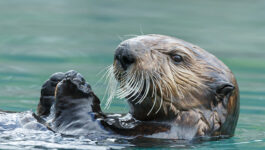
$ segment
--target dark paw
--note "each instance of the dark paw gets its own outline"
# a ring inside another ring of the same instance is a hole
[[[52,122],[48,125],[50,129],[57,132],[74,131],[74,129],[78,129],[82,128],[87,129],[92,122],[97,118],[105,117],[100,108],[100,102],[99,100],[92,90],[89,84],[85,80],[81,74],[72,70],[65,73],[56,73],[52,75],[48,81],[46,81],[42,87],[40,100],[37,112],[38,114],[36,118],[40,120],[38,121],[46,125],[45,117],[52,113],[54,114],[54,118],[52,118]],[[54,104],[54,110],[51,112],[51,108]]]
[[[70,109],[71,106],[75,106],[79,107],[83,105],[86,105],[86,110],[89,112],[101,112],[100,106],[100,102],[99,100],[92,90],[91,87],[85,80],[81,74],[75,71],[71,70],[71,71],[66,72],[64,78],[58,83],[56,88],[55,91],[55,102],[56,100],[55,107],[56,111]]]
[[[55,92],[55,105],[54,110],[55,115],[53,119],[53,127],[54,131],[62,132],[77,129],[83,128],[85,126],[90,126],[88,125],[94,121],[91,121],[99,117],[102,117],[102,113],[100,107],[100,102],[96,95],[93,92],[89,84],[85,80],[81,74],[75,71],[67,71],[65,75],[64,79],[58,83]],[[60,130],[63,129],[63,131]]]
[[[90,94],[92,94],[92,91],[90,86],[85,80],[81,74],[73,70],[66,72],[64,78],[58,84],[56,90],[55,88],[55,93],[56,99],[60,98],[61,97],[70,96],[74,98],[79,98],[86,97]]]
[[[38,116],[42,116],[44,117],[49,115],[50,113],[50,109],[55,100],[55,99],[54,95],[57,84],[65,77],[65,74],[61,72],[56,72],[58,73],[55,73],[42,85],[41,92],[40,100],[38,105],[37,112]]]

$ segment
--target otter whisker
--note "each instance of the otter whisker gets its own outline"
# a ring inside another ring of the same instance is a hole
[[[127,77],[127,81],[126,79],[125,83],[122,82],[123,85],[120,85],[120,87],[118,91],[117,90],[117,94],[119,98],[123,98],[132,93],[133,91],[134,93],[134,89],[131,87],[134,87],[136,83],[134,80],[136,80],[132,77]]]
[[[134,92],[134,91],[133,87],[125,86],[127,87],[122,87],[124,88],[120,89],[119,93],[117,93],[117,97],[120,98],[126,98],[128,96],[133,94]],[[133,86],[135,86],[134,84]]]
[[[112,65],[108,66],[104,68],[98,73],[96,74],[98,75],[102,73],[104,70],[105,72],[101,77],[95,84],[94,86],[97,86],[99,83],[100,82],[105,78],[104,82],[102,83],[106,84],[107,82],[107,78],[106,77],[110,68],[113,66]]]
[[[114,72],[114,68],[115,67],[111,66],[108,71],[107,77],[109,82],[107,87],[108,97],[107,101],[105,105],[105,109],[108,109],[110,105],[116,94],[116,91],[118,84],[117,80],[115,79],[115,75],[119,74],[118,73],[118,72],[116,69]],[[105,93],[104,97],[104,99],[106,95]],[[121,75],[124,76],[124,74]]]
[[[135,98],[131,101],[134,101],[138,98],[142,91],[144,87],[144,85],[143,81],[145,81],[144,78],[143,72],[141,72],[141,75],[137,74],[133,77],[137,80],[135,82],[137,83],[132,87],[130,88],[134,91],[130,93],[130,97],[126,99],[129,99],[135,96]]]
[[[158,113],[162,106],[163,102],[163,94],[161,84],[159,82],[158,86],[160,91],[161,96],[160,94],[160,105],[158,109],[155,113],[156,115]]]
[[[108,79],[111,75],[113,71],[114,70],[112,65],[110,65],[107,70],[105,74],[104,73],[103,78],[104,76]]]
[[[154,79],[152,78],[151,79],[153,86],[153,92],[152,96],[154,93],[154,101],[152,106],[150,110],[147,114],[148,117],[154,108],[157,100],[156,87],[156,85]],[[155,76],[151,76],[153,77]]]
[[[151,97],[152,97],[156,94],[154,88],[155,90],[156,86],[154,83],[153,79],[153,75],[152,73],[150,78],[152,82],[152,86],[153,90],[152,88],[152,93]]]
[[[124,98],[128,95],[133,92],[132,88],[126,86],[126,87],[119,88],[119,92],[118,90],[116,94],[118,98]]]
[[[124,98],[132,94],[132,95],[136,95],[134,94],[135,92],[135,88],[136,88],[138,84],[139,83],[134,80],[136,80],[135,77],[136,79],[135,75],[132,76],[131,74],[130,77],[126,77],[128,78],[127,83],[126,85],[126,83],[122,86],[120,88],[118,92],[118,97],[120,98]]]
[[[116,36],[118,37],[120,41],[124,41],[124,39],[119,35]]]
[[[105,105],[105,109],[108,109],[111,103],[113,98],[115,97],[115,93],[117,86],[118,83],[117,82],[114,76],[113,69],[113,67],[110,67],[109,70],[107,77],[109,78],[109,83],[107,87],[107,90],[109,94],[109,96],[107,100]],[[105,95],[104,96],[105,98]]]
[[[110,82],[113,80],[110,78],[113,70],[113,66],[111,65],[106,72],[106,78],[105,82],[108,81],[107,89],[106,89],[103,99],[105,99],[105,96],[108,94],[106,93],[110,93]]]
[[[136,97],[131,101],[134,101],[138,98],[141,93],[144,86],[143,83],[144,79],[143,76],[143,72],[141,72],[141,74],[137,83],[137,88],[136,86],[135,93],[134,94],[130,96],[131,97],[127,99],[129,99],[133,97],[134,96]]]
[[[156,84],[158,85],[160,92],[161,95],[160,100],[160,105],[158,109],[155,113],[157,114],[162,107],[163,103],[163,92],[162,88],[163,90],[162,86],[163,87],[167,89],[166,91],[167,91],[165,94],[168,98],[170,93],[170,95],[172,95],[171,89],[173,89],[169,86],[171,85],[167,79],[172,80],[168,78],[165,78],[166,77],[167,77],[162,71],[160,73],[165,76],[163,77],[166,79],[162,80],[164,79],[156,72],[155,73],[156,76],[155,77],[159,79],[155,81],[160,81],[160,82]],[[171,96],[171,101],[172,101],[172,97]],[[166,83],[167,82],[169,83]]]
[[[130,94],[134,95],[135,91],[135,87],[136,89],[139,83],[137,80],[137,74],[134,74],[134,75],[129,78],[133,78],[131,79],[131,83],[128,83],[127,89],[128,88],[132,90],[130,93]]]
[[[126,86],[127,86],[132,83],[131,82],[129,79],[129,81],[127,80],[123,81],[120,81],[119,89],[117,90],[116,94],[119,95],[123,93],[124,92],[124,88],[126,88]],[[127,83],[127,84],[126,85],[126,83]]]
[[[143,101],[146,97],[149,91],[150,87],[150,82],[149,77],[146,73],[145,75],[145,85],[146,85],[144,93],[140,100],[138,100],[138,102],[136,104],[142,103]]]
[[[126,35],[122,35],[125,37],[136,37],[140,35],[132,34],[128,34]]]

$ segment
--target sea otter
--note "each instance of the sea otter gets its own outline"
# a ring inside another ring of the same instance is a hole
[[[113,65],[108,68],[107,75],[110,82],[108,87],[109,95],[106,106],[108,108],[114,96],[127,99],[130,107],[129,113],[120,115],[104,114],[101,110],[99,100],[81,74],[75,71],[70,71],[66,73],[55,73],[43,86],[41,92],[41,96],[37,111],[36,118],[50,129],[56,132],[73,135],[85,135],[95,133],[113,133],[117,135],[130,136],[148,136],[163,135],[164,138],[183,139],[188,140],[196,137],[229,136],[233,136],[236,126],[239,114],[239,89],[235,78],[233,74],[226,65],[214,56],[201,48],[192,44],[176,38],[162,35],[151,34],[138,36],[124,41],[120,43],[115,52]]]

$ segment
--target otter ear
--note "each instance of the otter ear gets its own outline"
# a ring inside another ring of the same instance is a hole
[[[224,82],[222,83],[221,84],[217,86],[216,93],[221,96],[222,94],[222,96],[226,96],[230,94],[234,89],[235,88],[233,84]]]
[[[235,88],[233,84],[226,82],[222,82],[218,84],[216,90],[216,100],[215,104],[216,104],[220,101],[222,101],[224,105],[225,104],[226,105],[231,94]]]

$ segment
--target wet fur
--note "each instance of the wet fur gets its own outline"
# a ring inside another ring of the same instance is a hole
[[[105,114],[100,110],[99,100],[85,81],[81,75],[74,71],[71,71],[63,75],[54,74],[43,86],[41,98],[38,109],[38,116],[45,118],[53,113],[55,114],[50,123],[49,127],[56,132],[65,132],[71,134],[90,134],[94,130],[101,132],[107,131],[122,135],[131,136],[140,135],[151,135],[157,133],[162,133],[169,134],[173,132],[179,133],[173,137],[168,136],[168,138],[182,139],[206,136],[233,136],[239,113],[239,93],[236,81],[231,71],[220,61],[215,57],[197,46],[175,38],[159,35],[144,35],[124,41],[119,46],[129,46],[133,50],[137,57],[137,61],[128,70],[124,71],[116,60],[109,68],[106,75],[109,80],[108,92],[109,94],[106,106],[108,109],[114,97],[123,98],[127,99],[130,107],[129,117],[124,120],[124,115],[114,117]],[[177,53],[182,56],[184,60],[182,64],[174,64],[170,57],[171,53]],[[55,106],[54,112],[50,112],[51,105]],[[189,135],[183,135],[185,131],[190,131]],[[96,129],[98,125],[102,130]]]

